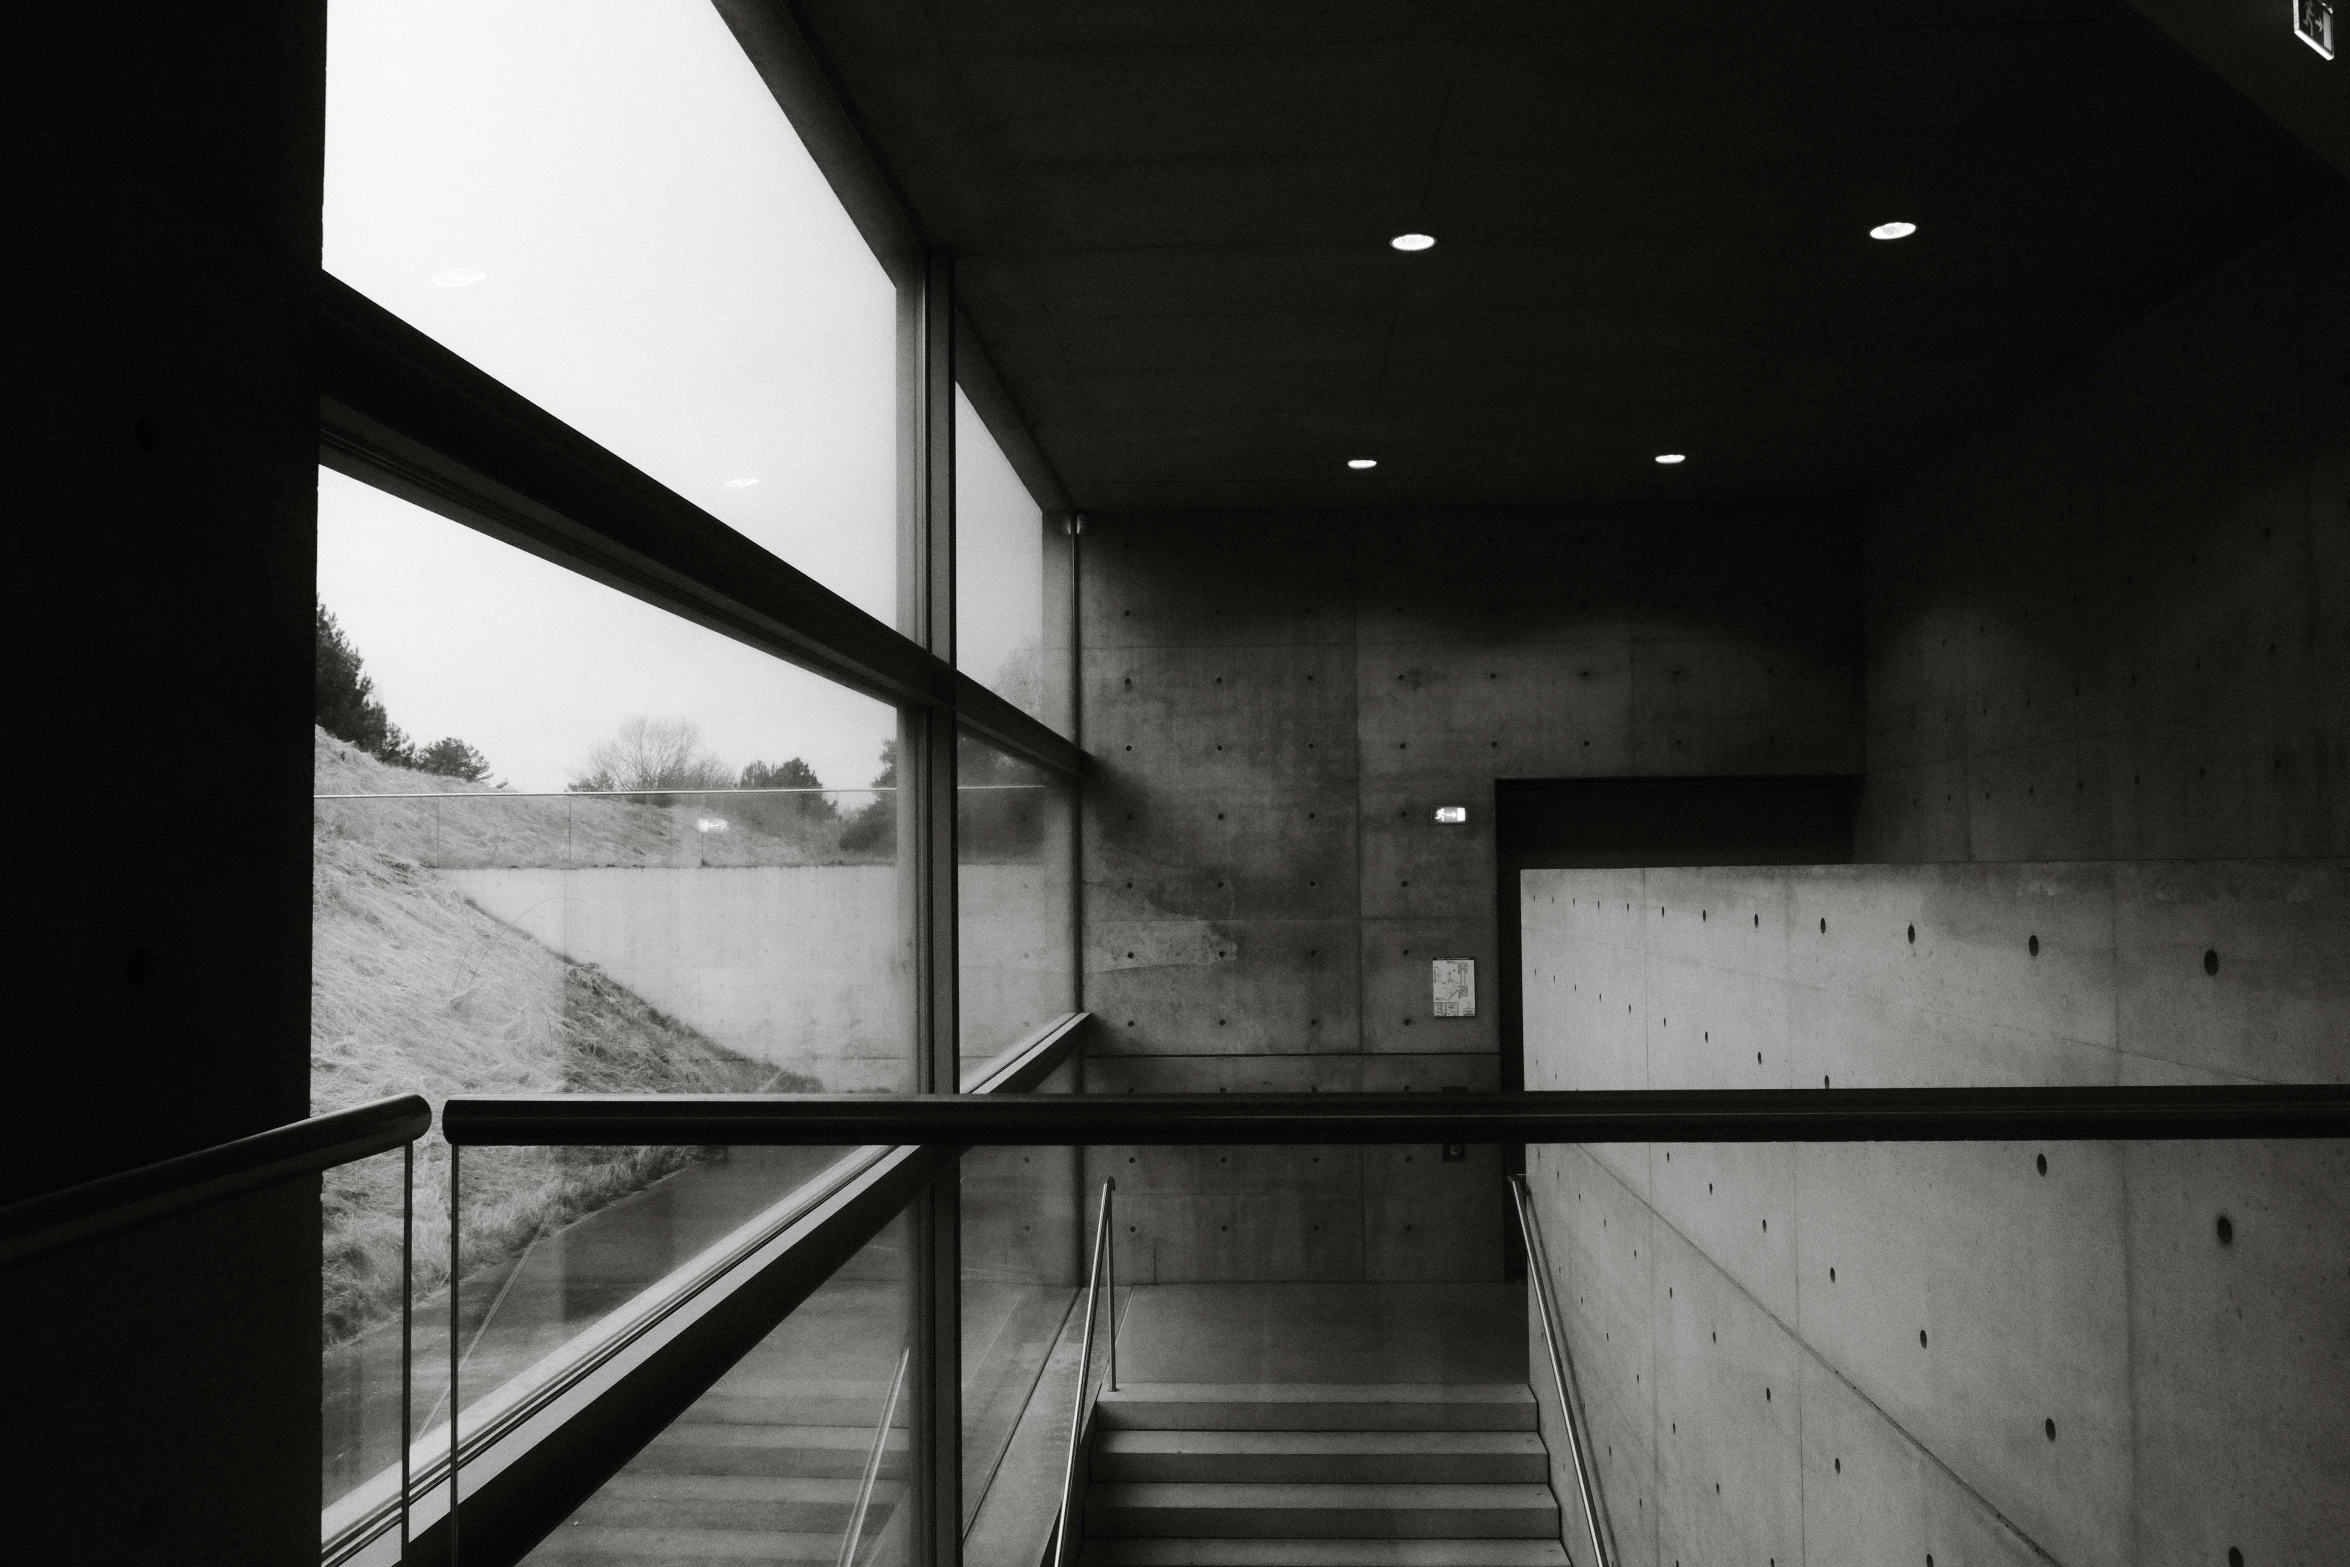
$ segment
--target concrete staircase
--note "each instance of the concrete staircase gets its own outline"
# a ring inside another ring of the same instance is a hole
[[[1567,1567],[1533,1395],[1523,1384],[1168,1384],[1133,1385],[1103,1396],[1097,1408],[1084,1515],[1084,1567]]]

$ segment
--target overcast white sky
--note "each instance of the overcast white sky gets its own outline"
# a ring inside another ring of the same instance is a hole
[[[885,622],[896,615],[895,305],[892,287],[708,0],[331,0],[324,264],[339,277]],[[631,713],[696,718],[731,764],[803,754],[828,784],[866,784],[894,720],[886,709],[346,480],[321,476],[320,595],[351,632],[395,721],[421,740],[454,733],[482,747],[517,788],[559,787],[590,744]],[[967,406],[958,412],[962,664],[987,680],[1041,627],[1041,534],[1034,504]]]
[[[897,722],[891,708],[341,475],[320,472],[318,591],[357,648],[391,717],[421,743],[452,734],[485,750],[498,777],[524,790],[560,790],[580,768],[590,747],[632,715],[691,718],[731,767],[801,755],[828,786],[869,785]]]

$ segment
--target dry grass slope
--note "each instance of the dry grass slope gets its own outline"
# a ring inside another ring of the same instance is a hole
[[[321,795],[414,795],[416,799],[320,799],[315,807],[319,827],[419,864],[446,868],[802,865],[859,862],[872,856],[842,853],[839,822],[800,818],[788,797],[716,793],[636,799],[589,795],[523,795],[388,765],[320,731],[314,751],[315,792]],[[700,823],[724,819],[724,830],[703,831]]]
[[[480,911],[426,865],[343,831],[341,817],[321,812],[314,833],[312,1108],[322,1112],[401,1092],[419,1092],[436,1103],[455,1093],[813,1091],[821,1085],[737,1054],[652,1006],[593,966],[574,964]],[[671,1149],[506,1150],[468,1164],[463,1245],[468,1273],[503,1262],[543,1228],[556,1228],[689,1163],[694,1151]],[[399,1156],[393,1153],[329,1172],[325,1190],[327,1339],[334,1342],[391,1312],[397,1300],[399,1269]],[[429,1292],[444,1282],[447,1247],[447,1151],[436,1135],[419,1149],[415,1239],[418,1291]],[[319,792],[335,792],[357,769],[349,756],[327,757],[348,748],[322,737]],[[449,785],[357,756],[379,793],[385,783]],[[476,846],[496,853],[496,839],[484,836]]]

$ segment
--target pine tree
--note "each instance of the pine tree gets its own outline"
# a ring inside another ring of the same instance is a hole
[[[314,719],[326,732],[377,756],[406,751],[405,736],[391,723],[382,704],[374,699],[372,680],[364,673],[363,661],[323,602],[316,605],[316,655],[314,673]]]
[[[897,742],[893,739],[884,743],[881,772],[874,780],[875,797],[851,815],[844,827],[840,841],[843,850],[872,853],[884,857],[894,856],[897,848]]]
[[[475,782],[484,781],[490,770],[486,757],[478,749],[455,737],[445,737],[413,753],[412,766],[424,772]]]
[[[478,783],[491,771],[485,755],[457,737],[446,737],[420,749],[411,742],[374,696],[372,679],[364,672],[363,659],[324,604],[317,601],[314,679],[314,720],[319,728],[388,764]]]
[[[736,806],[749,819],[771,826],[812,826],[837,820],[839,811],[827,794],[819,792],[798,792],[761,797],[757,802],[743,801]],[[811,764],[795,756],[778,765],[754,761],[741,771],[739,787],[748,790],[821,791],[822,785]]]

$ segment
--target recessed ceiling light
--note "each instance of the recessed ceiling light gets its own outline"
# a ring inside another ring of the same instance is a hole
[[[1875,226],[1869,231],[1870,237],[1881,241],[1902,239],[1917,232],[1917,224],[1906,221],[1892,221]]]
[[[1657,464],[1664,465],[1676,465],[1684,463],[1686,459],[1685,454],[1676,453],[1658,454],[1654,459]]]
[[[481,270],[465,267],[451,267],[433,274],[432,281],[440,286],[454,288],[466,287],[485,279],[487,274]]]
[[[1433,236],[1420,233],[1405,233],[1396,236],[1390,240],[1391,247],[1400,251],[1411,252],[1424,251],[1433,247],[1436,242]]]
[[[742,477],[725,481],[725,487],[732,489],[745,489],[757,485],[760,481],[754,477]]]
[[[1352,470],[1366,470],[1374,468],[1378,465],[1377,460],[1368,458],[1358,458],[1348,460],[1347,465]]]

